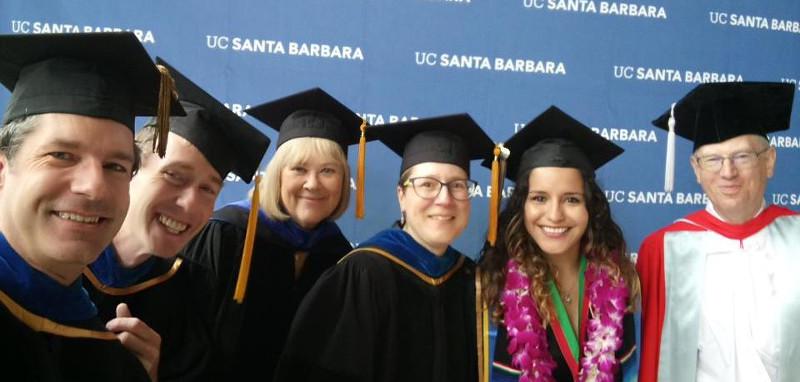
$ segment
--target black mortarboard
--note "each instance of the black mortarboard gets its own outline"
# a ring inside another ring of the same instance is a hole
[[[768,133],[789,129],[795,88],[792,84],[769,82],[730,82],[700,84],[675,104],[674,108],[675,134],[694,142],[695,151],[702,145],[721,142],[741,135],[752,134],[764,136]],[[654,125],[668,131],[672,108],[653,121]]]
[[[246,109],[246,112],[279,132],[277,147],[291,139],[303,137],[314,137],[325,138],[337,142],[347,156],[348,146],[360,142],[362,118],[320,88],[314,88]]]
[[[370,137],[378,139],[396,153],[402,157],[401,174],[414,165],[426,162],[436,162],[453,164],[462,168],[470,175],[470,160],[485,158],[492,155],[494,143],[475,121],[467,114],[450,115],[400,122],[382,126],[372,127],[366,132]]]
[[[183,110],[175,99],[169,86],[167,74],[158,70],[142,45],[132,32],[115,32],[114,33],[26,34],[0,36],[0,82],[12,92],[10,101],[3,117],[3,124],[21,117],[49,112],[74,114],[110,119],[121,123],[133,130],[135,116],[153,116],[160,112],[165,120],[167,115],[183,115]],[[169,97],[172,101],[159,103]]]
[[[527,124],[503,144],[511,152],[506,162],[507,169],[506,177],[514,181],[525,172],[534,168],[543,167],[562,167],[579,169],[585,176],[593,177],[596,169],[600,167],[625,151],[620,147],[596,133],[586,126],[553,105]],[[486,160],[481,164],[486,167],[490,167],[490,160]]]
[[[766,137],[767,133],[789,129],[794,92],[794,85],[786,83],[764,82],[730,82],[700,84],[691,91],[652,123],[656,126],[668,131],[664,191],[672,191],[674,183],[675,134],[694,142],[693,152],[704,145],[722,142],[735,137],[748,134],[760,135]]]
[[[158,56],[157,63],[168,68],[175,80],[176,87],[180,96],[180,101],[187,113],[186,117],[172,117],[170,121],[171,131],[193,144],[219,173],[223,179],[230,171],[249,183],[268,147],[270,140],[256,128],[234,113]]]

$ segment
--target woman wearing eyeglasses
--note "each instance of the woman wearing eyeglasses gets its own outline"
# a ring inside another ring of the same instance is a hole
[[[450,246],[467,226],[470,213],[470,192],[475,183],[469,179],[470,160],[491,154],[493,143],[468,115],[461,114],[371,128],[367,132],[402,156],[401,175],[396,189],[401,218],[394,228],[383,231],[363,243],[322,276],[303,302],[294,321],[285,350],[276,374],[276,381],[477,381],[475,320],[474,263]]]

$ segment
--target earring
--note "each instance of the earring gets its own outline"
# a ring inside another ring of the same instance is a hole
[[[401,216],[399,222],[400,227],[403,227],[405,224],[405,211],[401,211]]]

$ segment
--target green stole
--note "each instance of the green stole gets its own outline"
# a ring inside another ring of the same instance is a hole
[[[556,337],[562,334],[568,345],[568,349],[576,364],[578,363],[580,354],[580,342],[577,333],[580,332],[580,328],[584,323],[582,322],[583,308],[585,272],[587,265],[586,257],[581,255],[580,260],[578,279],[578,283],[579,328],[573,328],[566,309],[556,285],[552,279],[549,283],[550,292],[557,319],[559,326],[553,325],[551,326],[554,332],[560,329],[562,333],[556,333]],[[570,355],[564,354],[565,358]]]

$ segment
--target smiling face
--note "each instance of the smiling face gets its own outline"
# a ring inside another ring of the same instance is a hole
[[[571,168],[541,167],[532,170],[528,179],[529,191],[525,207],[525,228],[547,257],[560,256],[568,256],[577,258],[580,250],[581,240],[587,228],[589,220],[584,191],[584,182],[579,170]]]
[[[49,113],[36,116],[36,127],[24,140],[12,160],[0,155],[0,229],[11,245],[29,264],[64,284],[74,282],[84,267],[95,260],[117,231],[122,223],[128,208],[129,196],[128,189],[134,161],[133,134],[127,127],[115,121],[70,114]]]
[[[280,196],[281,204],[292,220],[304,229],[312,229],[325,219],[331,216],[337,208],[342,196],[343,178],[344,170],[339,162],[334,159],[323,156],[311,156],[301,163],[285,166],[281,171],[281,179]]]
[[[691,161],[697,180],[711,201],[715,209],[726,221],[736,224],[744,223],[753,218],[761,208],[768,180],[773,176],[776,159],[775,148],[770,148],[767,141],[762,137],[754,135],[742,135],[719,143],[703,145],[695,153]],[[760,153],[751,167],[747,168],[734,166],[729,159],[725,159],[720,170],[715,172],[703,169],[698,164],[696,158],[712,156],[732,156],[738,153]]]
[[[442,187],[438,195],[432,199],[421,198],[414,190],[412,185],[404,186],[398,186],[397,193],[401,211],[405,217],[404,231],[408,233],[421,245],[435,254],[442,255],[467,226],[471,208],[470,200],[457,200],[452,197],[447,187]],[[432,178],[444,183],[450,182],[454,180],[467,180],[467,174],[463,169],[455,165],[442,163],[427,162],[415,165],[407,170],[408,178],[418,178],[423,177]]]
[[[114,244],[123,262],[128,264],[137,263],[132,259],[146,255],[154,255],[166,258],[173,257],[205,224],[213,212],[214,204],[222,185],[221,176],[211,165],[197,148],[179,135],[170,132],[166,153],[163,159],[152,153],[144,154],[141,168],[130,183],[131,206],[120,232],[114,239]]]

